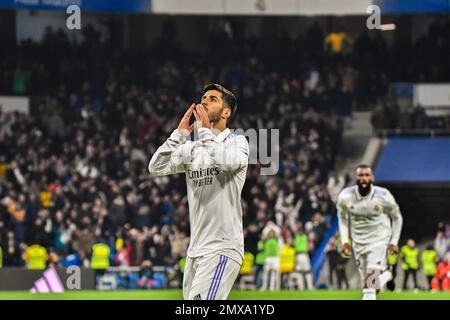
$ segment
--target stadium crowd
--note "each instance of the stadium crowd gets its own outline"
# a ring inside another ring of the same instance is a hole
[[[419,132],[424,129],[450,129],[450,115],[434,116],[428,116],[424,107],[418,106],[414,107],[410,106],[399,106],[396,102],[389,101],[374,109],[371,115],[371,119],[370,120],[374,131],[379,133],[385,130],[389,130],[392,132],[401,132],[406,133],[415,131]]]
[[[84,42],[71,44],[64,32],[49,28],[40,44],[29,40],[0,52],[0,94],[26,94],[32,96],[30,114],[0,111],[0,244],[3,254],[3,266],[30,265],[30,249],[34,244],[46,248],[50,263],[64,265],[73,263],[88,266],[91,262],[93,244],[104,243],[111,249],[111,266],[176,266],[186,254],[189,238],[187,201],[183,176],[153,178],[148,174],[147,165],[151,156],[177,126],[183,112],[198,96],[203,86],[212,81],[221,83],[238,94],[239,102],[238,112],[228,125],[232,128],[253,128],[280,129],[280,157],[279,170],[276,176],[260,176],[260,165],[249,165],[243,193],[244,228],[246,251],[257,257],[262,231],[270,220],[279,226],[282,240],[290,244],[299,233],[307,234],[307,254],[312,257],[336,214],[332,197],[342,180],[329,183],[341,137],[344,117],[349,115],[354,104],[366,102],[386,90],[386,74],[372,70],[382,59],[372,50],[381,40],[363,36],[355,42],[355,50],[336,58],[324,48],[324,34],[317,24],[293,41],[283,34],[275,39],[244,38],[236,25],[233,36],[221,29],[210,32],[207,52],[187,52],[176,41],[176,30],[167,22],[155,43],[147,49],[129,50],[117,47],[116,33],[111,32],[108,39],[101,41],[99,33],[88,27],[83,29]]]
[[[215,79],[239,94],[240,107],[237,115],[230,124],[231,128],[255,128],[280,129],[280,159],[278,175],[272,176],[259,176],[260,165],[250,165],[243,193],[246,250],[256,254],[261,230],[269,219],[282,226],[284,238],[291,236],[302,225],[309,236],[311,255],[324,236],[333,215],[333,205],[327,190],[328,173],[332,170],[342,130],[341,107],[336,101],[333,108],[327,108],[326,95],[339,93],[342,87],[350,90],[353,75],[344,74],[325,77],[306,69],[295,78],[280,66],[270,64],[268,57],[255,55],[250,46],[241,47],[240,39],[212,41],[210,50],[202,55],[185,52],[168,34],[172,32],[170,26],[163,28],[161,37],[148,51],[133,52],[111,47],[115,40],[99,41],[95,29],[85,28],[85,41],[79,44],[70,43],[63,32],[48,30],[41,43],[25,42],[7,52],[2,52],[2,93],[30,94],[33,98],[30,114],[1,111],[0,116],[0,192],[1,197],[0,242],[4,249],[3,266],[24,265],[24,253],[30,245],[39,244],[48,250],[51,262],[65,264],[68,256],[76,255],[79,264],[89,265],[93,243],[105,243],[110,247],[112,255],[111,265],[175,265],[186,253],[189,237],[187,202],[183,176],[153,178],[148,174],[147,165],[151,155],[177,125],[184,110],[199,94],[203,85]],[[230,62],[223,63],[223,46],[230,48]]]
[[[414,43],[407,43],[397,42],[395,47],[389,52],[381,40],[377,47],[382,58],[376,64],[390,82],[423,83],[429,83],[450,82],[449,73],[450,63],[447,57],[450,50],[450,39],[447,35],[450,30],[450,20],[436,21],[430,24],[428,32],[419,37]],[[376,106],[373,110],[371,121],[374,131],[379,132],[385,129],[398,131],[409,132],[419,129],[450,129],[450,116],[431,117],[426,115],[426,111],[422,106],[413,107],[412,102],[408,105],[403,104],[399,106],[394,97],[388,97],[388,90],[386,89],[377,101]]]

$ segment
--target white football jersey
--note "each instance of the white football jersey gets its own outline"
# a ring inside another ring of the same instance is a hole
[[[241,193],[245,181],[248,163],[249,151],[248,142],[244,136],[236,135],[227,129],[216,135],[209,129],[202,128],[198,130],[199,139],[195,141],[187,141],[186,137],[178,129],[174,131],[164,144],[160,146],[149,162],[149,170],[152,175],[161,176],[184,172],[186,179],[191,233],[188,251],[188,256],[193,258],[216,252],[229,257],[242,265],[244,250],[244,242],[242,216]]]
[[[392,195],[387,189],[372,185],[371,190],[367,196],[363,197],[359,194],[358,186],[356,185],[344,189],[338,196],[337,207],[338,211],[339,227],[342,243],[348,243],[351,237],[353,250],[355,250],[357,255],[362,254],[381,244],[385,245],[390,244],[398,245],[403,221],[398,205]]]

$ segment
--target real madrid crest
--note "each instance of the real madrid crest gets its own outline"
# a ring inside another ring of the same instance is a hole
[[[380,210],[380,206],[379,205],[375,205],[374,207],[374,211],[377,212],[381,211]]]

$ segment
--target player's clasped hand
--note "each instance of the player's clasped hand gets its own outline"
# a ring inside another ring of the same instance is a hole
[[[193,113],[195,117],[197,126],[200,127],[207,128],[211,128],[211,126],[209,118],[207,113],[204,107],[200,104],[198,104],[193,111]]]
[[[182,133],[184,135],[190,135],[190,134],[194,128],[194,123],[190,124],[189,123],[195,107],[195,103],[192,103],[191,105],[184,115],[179,124],[178,128]]]

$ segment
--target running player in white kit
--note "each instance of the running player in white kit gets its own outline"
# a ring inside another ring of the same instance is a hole
[[[393,276],[387,268],[387,253],[393,254],[398,252],[398,243],[401,232],[403,220],[399,208],[392,194],[387,189],[372,185],[374,179],[371,167],[366,165],[360,165],[356,170],[357,185],[346,188],[339,194],[337,204],[339,224],[339,229],[342,241],[342,250],[345,255],[350,256],[352,247],[363,286],[363,300],[376,300],[376,295]]]
[[[152,157],[149,163],[149,172],[155,176],[161,176],[184,172],[186,177],[191,235],[183,277],[183,295],[185,300],[226,300],[240,270],[243,261],[244,249],[241,198],[241,192],[245,181],[249,155],[249,146],[245,137],[233,134],[226,126],[228,119],[236,112],[237,100],[232,92],[217,84],[210,84],[204,88],[200,105],[192,104],[182,119],[178,127]],[[194,123],[198,129],[198,141],[186,141],[194,127]],[[192,114],[196,120],[193,124],[189,124]]]

